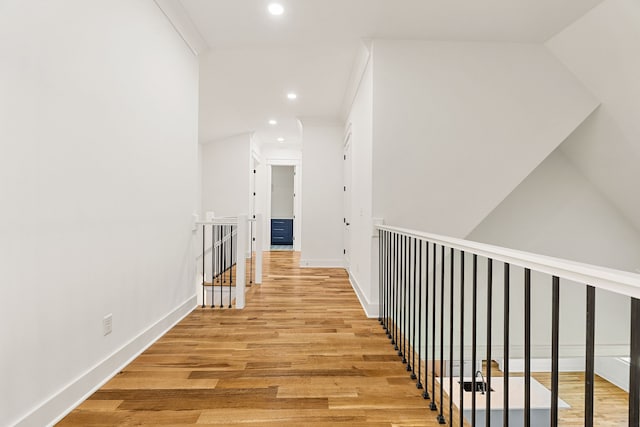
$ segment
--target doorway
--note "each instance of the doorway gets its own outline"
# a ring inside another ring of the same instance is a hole
[[[289,165],[272,165],[271,170],[271,207],[270,218],[270,242],[271,250],[280,251],[294,251],[295,193],[295,166]]]

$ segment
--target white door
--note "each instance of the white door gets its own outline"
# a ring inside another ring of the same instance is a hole
[[[343,221],[343,230],[344,259],[345,267],[348,271],[350,268],[350,232],[351,210],[351,142],[350,144],[351,134],[349,133],[346,139],[344,150],[343,175],[344,182],[343,195],[344,216]]]

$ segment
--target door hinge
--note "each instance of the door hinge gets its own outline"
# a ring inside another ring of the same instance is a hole
[[[346,249],[343,249],[343,254],[347,255],[346,254]]]
[[[253,169],[253,173],[255,174],[256,173],[256,169]]]
[[[346,191],[346,186],[344,186],[343,189],[343,191],[347,192]]]

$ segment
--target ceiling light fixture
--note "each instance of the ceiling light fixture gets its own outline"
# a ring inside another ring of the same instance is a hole
[[[271,125],[277,125],[277,121],[275,119],[271,119],[267,122]]]
[[[279,137],[278,139],[277,137],[277,141],[281,143],[284,142],[284,138],[283,137]]]
[[[294,100],[297,99],[297,94],[292,92],[287,94],[287,98],[290,100]]]
[[[283,14],[284,13],[284,9],[282,5],[278,3],[272,3],[268,5],[268,10],[271,15],[278,16]]]

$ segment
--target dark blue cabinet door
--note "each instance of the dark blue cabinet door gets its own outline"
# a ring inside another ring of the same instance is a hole
[[[271,219],[271,245],[293,245],[293,219]]]

